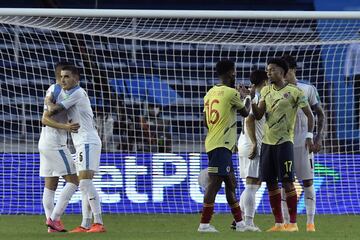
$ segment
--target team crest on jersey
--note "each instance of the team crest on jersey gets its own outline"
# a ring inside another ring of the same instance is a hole
[[[284,93],[283,97],[287,99],[288,98],[290,97],[290,92],[286,92],[288,93]]]
[[[229,174],[230,170],[230,166],[227,166],[226,170]]]

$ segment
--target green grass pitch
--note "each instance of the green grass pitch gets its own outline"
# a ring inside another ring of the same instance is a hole
[[[77,234],[61,233],[48,234],[44,222],[44,216],[26,216],[22,215],[10,216],[4,215],[0,216],[0,240],[21,239],[75,239],[77,240],[84,239],[88,240],[93,239],[99,240],[104,239],[127,239],[125,240],[138,239],[144,240],[151,239],[157,240],[166,239],[172,240],[215,239],[223,240],[240,239],[253,240],[257,239],[261,240],[265,239],[282,240],[311,240],[360,239],[360,216],[348,215],[320,215],[316,216],[316,222],[317,232],[308,234],[305,230],[305,215],[298,216],[298,225],[301,230],[297,233],[266,233],[265,230],[273,225],[273,217],[269,215],[256,215],[255,220],[256,224],[264,231],[260,233],[241,233],[233,231],[229,227],[232,217],[228,214],[215,214],[211,222],[221,233],[198,233],[197,229],[199,222],[200,214],[168,215],[157,214],[145,215],[138,214],[124,215],[121,214],[117,215],[104,215],[104,221],[108,231],[109,232],[97,234],[81,233]],[[79,224],[81,220],[81,215],[66,215],[62,218],[67,229],[71,229]]]

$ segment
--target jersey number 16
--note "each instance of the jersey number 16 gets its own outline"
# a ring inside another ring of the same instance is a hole
[[[206,115],[206,117],[208,124],[216,124],[219,119],[220,119],[220,115],[219,111],[213,108],[214,103],[215,104],[219,104],[219,100],[217,99],[213,99],[209,105],[209,100],[207,100],[205,104],[206,110],[207,117]]]

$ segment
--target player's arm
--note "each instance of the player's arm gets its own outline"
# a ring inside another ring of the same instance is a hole
[[[244,107],[239,110],[241,116],[246,117],[248,116],[250,112],[250,108],[251,102],[250,98],[245,98],[244,105]]]
[[[71,123],[63,124],[65,123],[60,123],[51,118],[51,116],[49,113],[49,111],[45,110],[42,117],[42,124],[46,125],[47,126],[59,129],[62,129],[70,132],[77,133],[77,132],[80,127],[81,126],[77,123]]]
[[[58,113],[64,110],[65,109],[63,105],[61,104],[56,104],[52,102],[52,98],[50,97],[46,97],[45,99],[45,103],[47,106],[47,111],[50,117],[51,116],[56,115]]]
[[[313,140],[312,142],[313,137],[314,119],[313,113],[312,112],[308,104],[306,106],[301,108],[305,115],[306,115],[308,122],[308,131],[305,143],[305,147],[311,151],[313,151]]]
[[[317,133],[315,137],[314,138],[314,142],[313,151],[316,153],[320,151],[322,146],[323,135],[325,120],[325,114],[323,108],[322,108],[320,103],[316,103],[318,104],[312,106],[312,108],[315,113],[317,117],[317,122],[316,131]]]
[[[255,131],[255,117],[251,114],[245,119],[246,123],[246,129],[249,137],[253,145],[249,155],[248,158],[250,159],[254,159],[257,153],[257,141]]]

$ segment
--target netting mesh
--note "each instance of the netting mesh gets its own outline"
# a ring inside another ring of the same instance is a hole
[[[305,20],[237,19],[135,18],[79,17],[44,17],[0,16],[0,59],[2,66],[0,70],[1,93],[0,104],[0,147],[2,154],[0,165],[1,179],[0,190],[5,197],[0,201],[2,213],[40,213],[42,185],[38,176],[39,165],[37,143],[41,129],[41,120],[45,90],[54,82],[54,65],[59,61],[74,62],[82,70],[81,85],[88,93],[91,100],[97,126],[103,144],[102,167],[96,183],[103,201],[104,212],[145,212],[174,213],[197,212],[201,209],[202,191],[197,184],[197,173],[208,164],[203,144],[207,132],[202,124],[203,97],[208,89],[218,82],[213,68],[218,60],[228,58],[236,61],[237,83],[248,85],[250,72],[254,69],[264,69],[267,59],[289,53],[298,60],[298,79],[317,86],[327,118],[322,152],[316,156],[316,173],[315,186],[318,192],[318,212],[323,213],[358,213],[360,209],[358,201],[351,201],[351,208],[345,204],[358,192],[360,177],[356,170],[360,166],[359,151],[359,114],[355,103],[359,101],[360,93],[352,75],[346,76],[343,71],[349,45],[360,44],[360,20],[332,19],[327,20],[309,19]],[[258,198],[259,212],[270,212],[266,192],[260,191]],[[228,210],[222,191],[217,200],[217,212]],[[73,197],[69,212],[80,212],[79,197]],[[300,212],[304,212],[302,191],[299,187]]]

